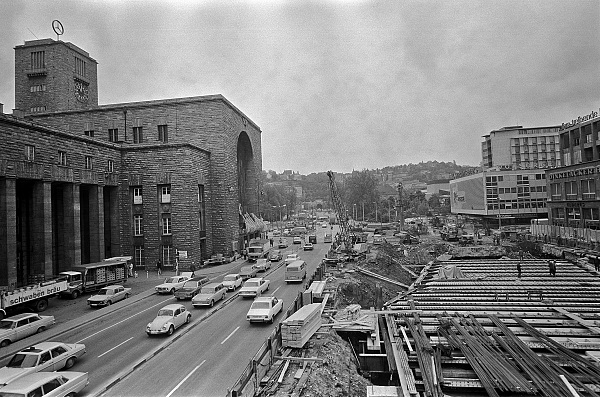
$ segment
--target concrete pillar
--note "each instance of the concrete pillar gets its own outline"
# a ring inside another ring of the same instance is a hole
[[[64,230],[65,252],[65,265],[61,268],[70,268],[74,266],[81,265],[81,240],[80,217],[81,208],[80,207],[80,184],[67,184],[63,190],[64,200]]]
[[[105,248],[104,241],[104,191],[102,186],[96,186],[98,185],[90,187],[89,200],[89,209],[90,259],[91,262],[99,262],[105,258],[104,252]]]
[[[10,178],[0,178],[0,263],[3,263],[0,267],[0,285],[6,285],[14,289],[17,285],[17,243],[16,188],[16,179]]]
[[[33,194],[32,229],[32,256],[30,274],[44,274],[46,278],[51,278],[54,272],[53,269],[52,250],[53,246],[52,241],[52,187],[51,182],[36,182],[33,187]]]

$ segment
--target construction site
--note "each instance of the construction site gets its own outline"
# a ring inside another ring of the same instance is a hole
[[[527,241],[499,241],[486,237],[470,245],[447,242],[439,233],[430,230],[419,236],[419,243],[405,244],[391,232],[380,245],[370,242],[364,256],[346,256],[338,248],[338,261],[331,254],[326,257],[305,292],[299,295],[297,311],[282,321],[263,353],[256,355],[253,386],[236,395],[274,396],[463,397],[503,396],[600,397],[600,273],[587,259],[585,252]],[[341,224],[338,247],[351,235]]]

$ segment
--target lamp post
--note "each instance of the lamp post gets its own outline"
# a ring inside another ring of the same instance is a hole
[[[356,203],[354,203],[353,206],[353,220],[356,220],[357,216],[357,212]]]
[[[403,186],[402,182],[399,182],[397,187],[398,193],[398,198],[399,196],[397,208],[399,209],[399,217],[400,227],[401,231],[403,229],[404,221],[402,204]]]
[[[373,202],[375,205],[375,222],[376,224],[378,220],[377,209],[377,202]]]
[[[362,220],[364,223],[364,214],[365,216],[364,207],[364,202],[362,202]]]

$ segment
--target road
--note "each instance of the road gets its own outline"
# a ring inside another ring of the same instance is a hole
[[[189,331],[107,391],[103,396],[217,396],[222,397],[226,395],[228,388],[235,382],[258,349],[273,330],[274,325],[249,324],[244,318],[253,300],[237,299],[214,313],[209,320],[191,324]],[[288,284],[284,282],[284,265],[272,268],[266,277],[272,282],[268,295],[273,295],[284,300],[284,313],[296,297],[303,284]],[[314,251],[301,251],[300,255],[307,263],[310,274],[314,271],[329,245],[324,245],[320,237],[321,244],[317,244]],[[276,317],[275,325],[284,318],[281,314]],[[298,250],[298,246],[290,245],[286,251],[294,249]]]

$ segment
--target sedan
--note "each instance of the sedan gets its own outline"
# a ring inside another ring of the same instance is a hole
[[[160,294],[174,294],[175,291],[179,289],[183,286],[185,282],[189,280],[189,276],[173,276],[171,277],[167,277],[164,281],[164,283],[159,285],[155,287],[156,292]]]
[[[59,396],[73,396],[85,388],[89,382],[88,373],[84,372],[79,372],[66,371],[62,372],[48,372],[32,373],[24,376],[2,388],[0,395],[5,396],[23,397],[28,396],[46,396],[50,397]]]
[[[251,278],[246,281],[240,291],[239,295],[245,298],[250,297],[258,297],[269,289],[270,280],[267,280],[263,278]]]
[[[0,347],[5,347],[11,343],[17,341],[26,337],[43,331],[54,324],[55,320],[54,316],[43,316],[33,313],[24,313],[9,317],[0,321]]]
[[[202,287],[199,293],[192,298],[192,304],[194,307],[207,306],[213,307],[214,303],[220,300],[224,300],[226,295],[227,289],[222,283],[210,283]]]
[[[287,248],[288,246],[288,244],[287,239],[280,239],[278,243],[278,248],[282,249],[283,248]]]
[[[165,334],[172,335],[175,330],[184,324],[188,323],[191,319],[191,314],[182,304],[170,304],[159,310],[155,319],[147,325],[146,332],[149,336],[157,334]]]
[[[15,354],[8,363],[6,367],[0,368],[0,385],[5,385],[19,378],[32,373],[39,372],[49,372],[71,368],[82,355],[86,353],[86,346],[83,344],[71,344],[59,342],[42,342]]]
[[[293,244],[301,244],[302,242],[302,238],[297,236],[293,238]]]
[[[96,295],[91,296],[87,301],[88,305],[92,307],[96,306],[108,306],[121,300],[126,299],[131,295],[131,288],[126,288],[122,286],[118,285],[114,285],[101,288]]]
[[[229,291],[233,291],[242,285],[243,281],[242,276],[239,274],[229,274],[225,276],[223,280],[223,284]]]
[[[280,261],[282,258],[282,252],[279,250],[274,250],[272,251],[271,252],[269,258],[270,261],[275,262]]]
[[[258,272],[264,272],[271,268],[271,261],[266,259],[258,259],[255,265],[254,265],[256,268]]]
[[[273,323],[275,317],[278,313],[282,311],[283,307],[283,301],[273,296],[269,296],[267,297],[259,297],[255,298],[247,314],[247,320],[252,323],[253,322],[266,322]]]
[[[285,262],[286,264],[291,263],[295,261],[300,260],[300,258],[298,254],[296,253],[291,253],[293,254],[288,254],[285,259]]]
[[[306,243],[305,245],[304,243],[303,250],[305,251],[309,250],[313,250],[314,249],[314,245],[311,243]]]

